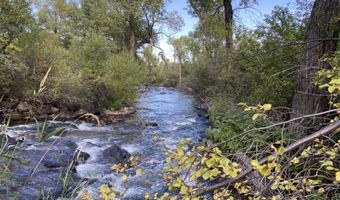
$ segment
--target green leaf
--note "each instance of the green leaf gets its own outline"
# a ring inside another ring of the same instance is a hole
[[[48,134],[44,136],[40,139],[40,142],[43,142],[47,140],[51,137],[61,132],[67,128],[65,127],[59,127],[55,129],[55,130]]]

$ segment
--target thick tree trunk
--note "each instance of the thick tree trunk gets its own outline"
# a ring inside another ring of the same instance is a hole
[[[335,22],[337,16],[340,12],[340,0],[316,0],[313,7],[308,26],[307,27],[305,38],[305,44],[301,64],[299,68],[297,86],[293,102],[293,108],[294,112],[293,117],[320,112],[328,108],[328,98],[326,93],[313,83],[313,74],[321,68],[331,67],[324,64],[319,60],[325,55],[332,54],[336,49],[337,41],[330,38],[337,38],[339,34],[339,21]]]
[[[233,44],[232,42],[232,38],[233,20],[233,13],[232,4],[232,0],[223,0],[224,13],[224,17],[226,33],[226,46],[228,50],[232,49]]]

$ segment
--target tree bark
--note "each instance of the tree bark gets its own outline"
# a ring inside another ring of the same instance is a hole
[[[130,34],[129,47],[129,51],[132,58],[134,58],[136,53],[136,36],[135,29],[136,25],[135,22],[135,18],[132,13],[131,15],[130,13],[129,20],[129,30]]]
[[[299,68],[297,85],[292,105],[294,112],[292,118],[303,115],[321,112],[329,108],[327,93],[319,88],[318,86],[313,83],[313,74],[321,68],[326,68],[332,66],[327,66],[320,61],[323,56],[331,54],[336,50],[337,40],[331,39],[332,38],[337,38],[339,34],[339,21],[336,17],[340,14],[340,0],[316,0],[314,4],[305,36],[305,44],[300,67]],[[338,20],[336,23],[335,20]]]
[[[233,19],[233,13],[232,4],[232,0],[223,0],[224,14],[225,27],[226,33],[226,48],[229,50],[231,50],[233,45],[232,41],[232,37]]]

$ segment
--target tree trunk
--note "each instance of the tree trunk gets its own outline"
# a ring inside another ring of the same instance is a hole
[[[326,92],[322,90],[316,85],[313,82],[313,74],[321,68],[331,67],[324,64],[319,60],[324,56],[332,54],[336,49],[337,41],[330,38],[337,38],[339,34],[339,21],[335,22],[337,16],[340,12],[340,0],[316,0],[313,7],[308,26],[306,31],[304,51],[302,57],[301,64],[299,68],[297,86],[293,101],[293,107],[294,113],[291,118],[298,116],[320,112],[328,108],[328,97]]]
[[[130,34],[129,47],[129,51],[132,58],[134,58],[136,54],[136,42],[135,27],[136,27],[135,24],[135,19],[133,15],[131,14],[130,13],[129,20],[129,30]]]
[[[229,50],[231,50],[233,45],[232,42],[232,38],[233,20],[233,13],[232,4],[232,0],[223,0],[224,13],[224,17],[226,33],[226,48]]]

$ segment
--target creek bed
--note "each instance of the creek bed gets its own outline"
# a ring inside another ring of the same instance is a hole
[[[151,87],[146,91],[142,92],[135,106],[137,111],[134,117],[122,123],[99,127],[89,123],[55,122],[50,122],[48,127],[52,130],[56,127],[67,126],[67,131],[60,136],[53,136],[49,140],[40,143],[36,141],[36,124],[19,125],[9,128],[7,134],[14,138],[22,140],[19,145],[11,148],[15,149],[20,158],[28,162],[20,163],[12,161],[9,167],[12,178],[11,183],[6,185],[13,191],[17,192],[20,199],[38,199],[43,191],[45,195],[49,193],[56,198],[60,197],[68,189],[62,188],[62,182],[58,177],[65,174],[70,161],[75,160],[75,151],[82,152],[77,164],[69,175],[75,184],[86,180],[86,185],[81,187],[90,193],[93,199],[99,199],[99,187],[104,184],[114,187],[118,192],[126,189],[123,199],[143,199],[145,191],[151,194],[166,192],[166,185],[162,177],[162,173],[165,163],[163,152],[166,148],[174,149],[181,138],[191,139],[195,143],[199,143],[203,134],[209,123],[208,119],[200,116],[195,110],[193,97],[175,89],[162,87]],[[115,174],[110,168],[112,164],[120,162],[130,155],[139,157],[138,167],[143,169],[144,173],[136,175],[133,173],[127,174],[128,180],[125,185],[121,178],[122,174]],[[15,194],[6,192],[4,188],[0,188],[0,197],[13,198]],[[31,178],[30,176],[46,150],[49,150],[45,157]]]

